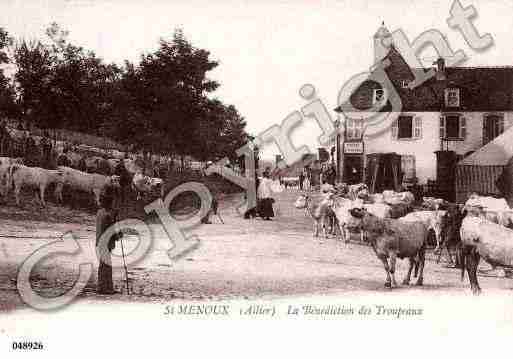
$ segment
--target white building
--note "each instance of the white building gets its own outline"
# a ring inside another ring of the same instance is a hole
[[[385,88],[375,81],[369,80],[362,83],[350,96],[351,113],[345,110],[344,103],[335,110],[342,113],[346,120],[346,124],[343,164],[344,171],[358,171],[359,181],[363,180],[366,154],[394,152],[403,156],[405,160],[410,162],[420,183],[426,183],[428,179],[435,180],[437,176],[437,162],[435,152],[442,150],[454,151],[461,158],[478,149],[498,136],[513,123],[513,67],[446,67],[443,58],[436,61],[436,75],[420,85],[412,89],[407,86],[414,78],[414,72],[426,70],[411,68],[393,44],[390,32],[382,25],[373,37],[376,61],[386,59],[391,62],[385,69],[389,82],[395,88]],[[391,114],[395,119],[381,135],[368,137],[364,134],[365,122],[358,118],[365,118],[373,106],[381,107],[380,112]],[[393,106],[387,96],[391,91],[399,95],[402,104],[400,113],[391,113]]]

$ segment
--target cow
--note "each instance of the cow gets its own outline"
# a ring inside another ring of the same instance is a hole
[[[429,230],[433,230],[436,240],[436,244],[435,253],[441,251],[442,237],[442,227],[444,223],[444,216],[448,213],[444,210],[436,210],[434,211],[420,211],[412,212],[404,216],[399,218],[399,220],[407,222],[420,222],[424,223]]]
[[[132,189],[136,192],[137,196],[137,200],[141,199],[144,193],[148,193],[155,189],[161,189],[163,182],[163,180],[159,178],[152,178],[143,174],[144,173],[138,172],[132,177]]]
[[[10,175],[14,189],[15,199],[18,206],[21,204],[20,195],[22,188],[26,187],[30,187],[36,190],[36,195],[39,194],[39,199],[42,206],[46,207],[45,196],[46,189],[51,183],[56,185],[55,195],[58,200],[62,200],[61,195],[60,197],[62,187],[63,175],[62,171],[58,170],[50,170],[37,167],[30,167],[18,164],[11,165]]]
[[[460,234],[462,246],[460,254],[461,268],[461,276],[463,281],[465,268],[467,269],[472,292],[478,295],[481,291],[477,277],[477,269],[481,257],[494,267],[513,268],[513,230],[485,219],[470,212],[464,217],[460,230]]]
[[[348,198],[352,200],[356,200],[358,198],[366,198],[369,194],[368,186],[367,185],[363,183],[358,183],[360,184],[354,184],[349,186],[348,193]]]
[[[11,166],[15,164],[23,164],[23,160],[20,158],[0,157],[0,195],[5,199],[6,199],[10,188],[12,183],[10,172]]]
[[[324,239],[328,238],[327,237],[326,224],[330,222],[332,230],[334,229],[333,225],[334,215],[332,207],[332,195],[330,194],[321,196],[320,198],[313,198],[306,194],[301,194],[295,202],[294,206],[299,209],[304,209],[311,216],[314,221],[313,228],[313,233],[314,237],[319,237],[319,229],[322,228]]]
[[[377,256],[383,263],[387,276],[385,284],[386,289],[397,285],[395,278],[395,272],[396,258],[402,259],[409,258],[410,264],[407,274],[403,281],[403,285],[409,285],[412,270],[415,265],[415,275],[418,276],[416,285],[423,285],[423,274],[425,259],[425,249],[427,244],[428,230],[426,226],[421,222],[414,222],[410,223],[392,219],[385,219],[379,218],[369,213],[365,209],[359,208],[354,208],[349,211],[353,217],[360,219],[362,228],[367,232],[370,243]]]
[[[119,176],[115,175],[109,176],[93,173],[94,174],[87,173],[71,168],[62,166],[62,167],[57,168],[63,172],[63,184],[68,186],[73,189],[82,191],[93,194],[97,205],[100,206],[100,195],[106,186],[112,186],[119,189]]]
[[[135,160],[127,158],[126,158],[122,161],[124,161],[125,167],[130,174],[134,175],[139,172],[143,173],[142,172],[142,167],[137,164]]]
[[[100,163],[104,160],[104,158],[99,156],[91,156],[93,157],[89,157],[85,158],[86,168],[87,168],[87,172],[92,173],[97,173],[100,167]]]

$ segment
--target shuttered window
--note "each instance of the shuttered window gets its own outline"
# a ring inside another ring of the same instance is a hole
[[[422,118],[418,116],[408,115],[401,115],[393,122],[391,130],[392,138],[396,140],[421,139],[422,135]]]
[[[346,138],[349,139],[353,140],[357,140],[361,139],[363,130],[363,120],[358,120],[348,119],[346,123]]]
[[[465,140],[467,133],[467,126],[465,117],[459,114],[447,114],[440,117],[440,138],[448,140]]]
[[[414,117],[414,125],[413,138],[418,139],[422,138],[422,118],[418,116]]]

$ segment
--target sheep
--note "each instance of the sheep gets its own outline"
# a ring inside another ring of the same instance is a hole
[[[461,279],[464,280],[464,272],[466,267],[472,291],[474,295],[480,294],[481,290],[477,278],[477,269],[481,256],[487,262],[493,266],[513,268],[513,230],[492,222],[483,218],[476,216],[471,213],[463,219],[460,233],[462,245],[462,249],[460,254],[461,268]]]
[[[428,231],[426,226],[421,222],[406,223],[399,220],[389,219],[381,219],[369,213],[364,209],[355,208],[350,211],[352,216],[359,219],[363,228],[367,231],[370,243],[377,256],[383,263],[387,275],[385,283],[385,288],[390,288],[397,285],[395,278],[395,270],[396,258],[409,258],[410,265],[406,276],[403,281],[403,285],[409,285],[412,270],[415,265],[415,277],[418,274],[416,285],[420,286],[423,285],[423,275],[425,260],[425,251],[427,240]]]
[[[323,234],[325,239],[327,239],[326,222],[332,214],[331,215],[332,209],[331,210],[332,202],[332,194],[329,194],[317,199],[314,199],[310,196],[306,194],[301,194],[293,205],[299,209],[305,208],[305,210],[314,220],[314,225],[313,229],[315,238],[319,236],[319,227],[322,226]]]

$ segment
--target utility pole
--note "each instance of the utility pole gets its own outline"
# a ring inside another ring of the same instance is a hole
[[[336,166],[337,182],[340,182],[342,177],[341,174],[341,153],[340,142],[341,138],[340,131],[340,127],[341,123],[339,119],[337,117],[337,119],[334,124],[335,124],[336,134]]]

